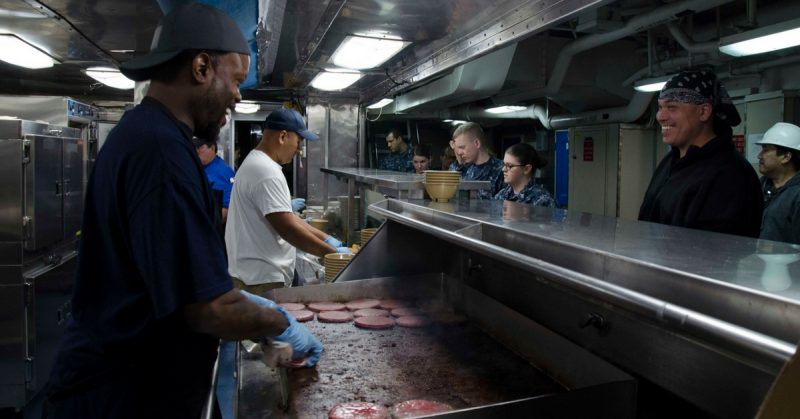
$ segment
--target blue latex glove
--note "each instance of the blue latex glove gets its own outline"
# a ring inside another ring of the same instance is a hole
[[[308,357],[302,366],[311,367],[315,365],[319,359],[324,348],[320,341],[302,324],[296,321],[297,320],[282,307],[276,309],[283,314],[289,322],[289,327],[280,335],[275,337],[274,340],[285,342],[291,345],[293,352],[293,361],[301,358]]]
[[[343,247],[343,243],[339,240],[332,236],[329,236],[323,241],[327,244],[335,248]]]
[[[296,321],[296,319],[283,308],[279,306],[270,300],[241,290],[243,295],[251,301],[260,306],[274,309],[282,313],[286,318],[289,323],[289,327],[280,335],[273,339],[285,342],[291,345],[293,350],[293,360],[299,359],[308,356],[308,358],[304,364],[305,367],[311,367],[315,365],[319,359],[323,349],[321,342],[302,324]]]
[[[301,198],[296,198],[291,200],[291,204],[293,212],[299,212],[306,208],[306,204],[305,199]]]
[[[347,247],[337,247],[336,249],[337,253],[344,254],[351,254],[352,252],[351,248]]]

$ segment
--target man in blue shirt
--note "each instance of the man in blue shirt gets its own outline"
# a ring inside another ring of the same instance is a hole
[[[148,92],[141,104],[126,113],[109,135],[97,159],[88,183],[71,316],[52,369],[47,404],[50,418],[199,418],[209,392],[219,338],[237,339],[273,336],[290,344],[299,358],[311,353],[314,363],[322,350],[321,344],[288,313],[269,302],[264,308],[234,288],[228,274],[223,241],[217,233],[211,191],[191,140],[193,135],[203,138],[216,138],[229,110],[241,99],[238,87],[245,79],[249,68],[249,47],[234,21],[215,8],[197,3],[185,3],[163,17],[156,30],[151,52],[122,64],[121,71],[135,81],[152,80]]]
[[[389,154],[382,158],[379,164],[379,169],[403,172],[412,172],[414,171],[412,150],[406,142],[398,130],[393,130],[386,136],[387,147],[391,150]]]
[[[479,199],[491,199],[502,189],[503,179],[503,160],[490,156],[486,148],[486,137],[481,127],[476,123],[470,122],[461,125],[454,131],[453,136],[455,153],[460,157],[463,164],[462,175],[462,180],[485,180],[490,182],[490,190],[480,190]]]
[[[226,222],[231,193],[233,185],[235,173],[217,154],[217,145],[215,141],[204,140],[195,138],[193,139],[198,155],[202,164],[210,186],[213,191],[218,191],[222,193],[221,212],[221,219],[223,226]]]

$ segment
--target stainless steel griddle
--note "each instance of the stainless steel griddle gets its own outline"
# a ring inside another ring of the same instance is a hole
[[[519,415],[535,408],[545,411],[573,397],[603,398],[604,402],[592,405],[573,403],[576,416],[584,416],[602,412],[617,417],[632,417],[635,386],[630,377],[584,351],[504,309],[498,303],[487,299],[481,303],[480,314],[460,305],[449,296],[473,292],[440,274],[408,277],[394,277],[276,290],[273,297],[280,302],[346,301],[364,297],[405,299],[411,303],[434,300],[443,302],[464,317],[462,322],[434,322],[425,328],[404,328],[396,326],[387,330],[366,330],[355,327],[353,323],[329,324],[312,321],[305,324],[325,344],[325,351],[316,368],[289,371],[290,401],[287,409],[281,409],[278,398],[280,385],[275,371],[267,369],[258,357],[245,357],[242,364],[239,417],[326,417],[328,411],[339,402],[367,401],[387,406],[407,400],[423,398],[451,404],[462,417],[483,417],[509,412]],[[488,329],[486,321],[502,323],[506,332],[496,328]],[[554,359],[563,364],[562,368],[550,369],[549,364]],[[549,355],[538,359],[535,351],[551,351]],[[560,413],[569,412],[558,406]],[[507,341],[515,333],[518,338]]]

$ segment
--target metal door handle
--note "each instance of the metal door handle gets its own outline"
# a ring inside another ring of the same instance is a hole
[[[64,183],[64,195],[66,196],[70,196],[71,192],[70,184],[70,180],[65,180]]]
[[[61,196],[62,194],[62,190],[61,186],[62,186],[60,181],[56,181],[55,184],[55,195],[57,196]]]

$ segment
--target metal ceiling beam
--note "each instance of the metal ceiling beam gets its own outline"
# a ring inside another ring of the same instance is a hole
[[[517,1],[509,11],[465,37],[445,47],[420,61],[407,66],[393,74],[394,79],[414,84],[511,43],[516,42],[549,26],[568,20],[584,10],[608,4],[611,0],[562,0],[558,1],[542,0]],[[368,89],[362,94],[362,101],[369,102],[385,95],[392,95],[408,85],[398,86],[388,78]]]
[[[309,61],[313,57],[322,41],[330,30],[334,22],[339,15],[341,11],[347,3],[347,0],[331,0],[322,16],[318,25],[309,41],[297,59],[297,63],[294,69],[294,74],[298,75],[305,71]]]

